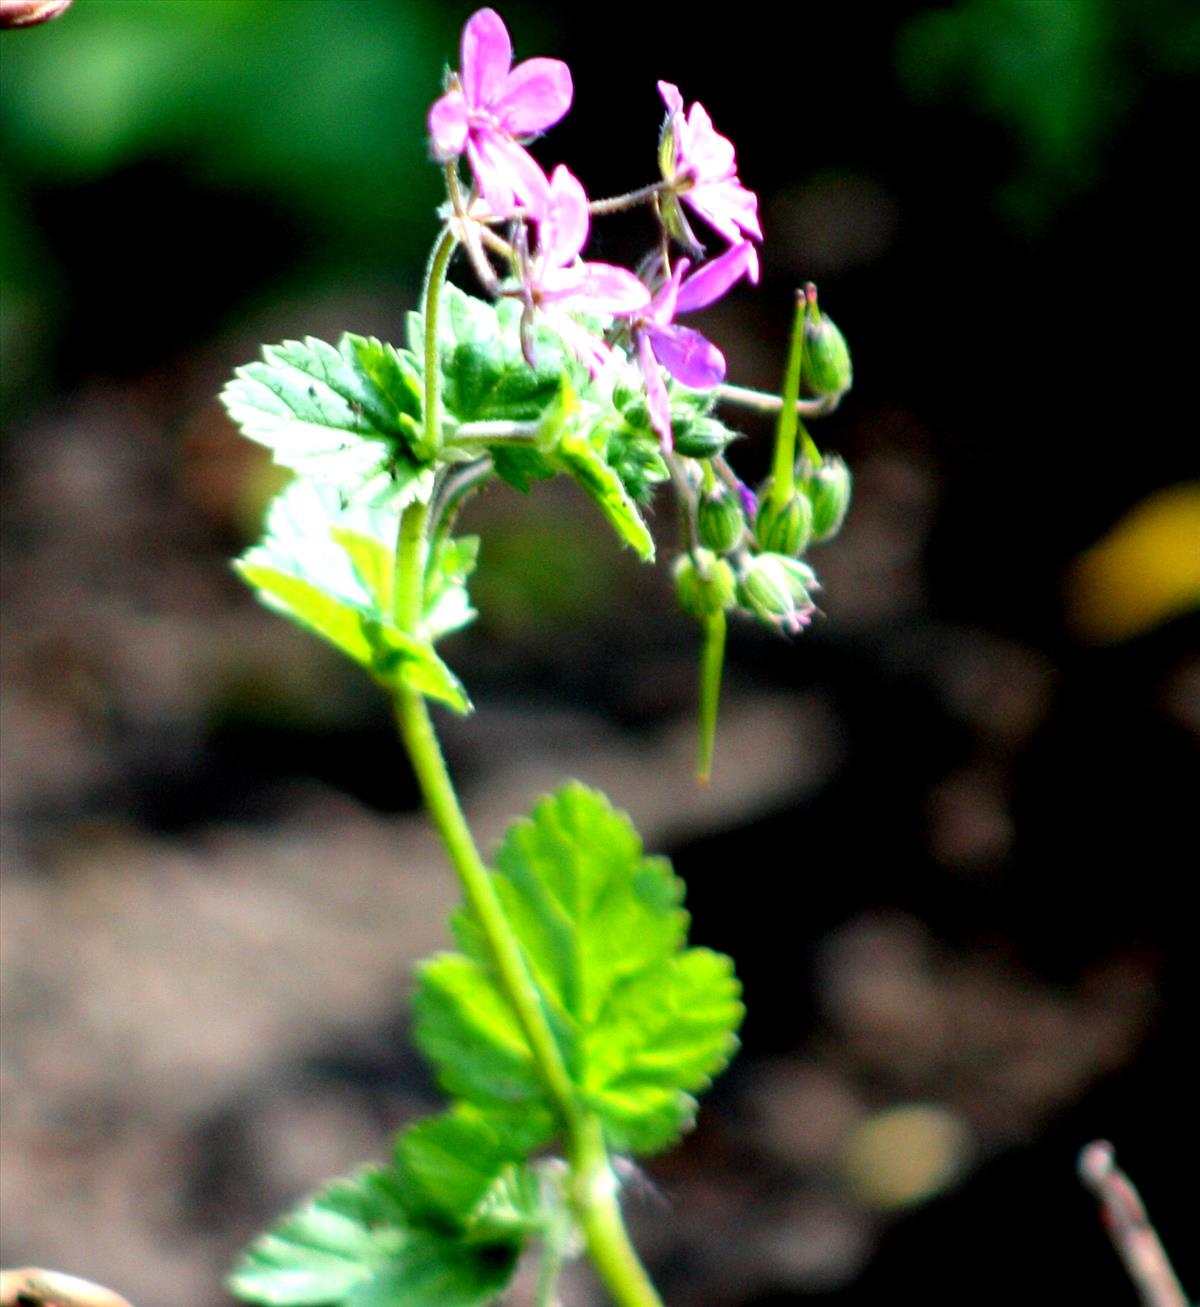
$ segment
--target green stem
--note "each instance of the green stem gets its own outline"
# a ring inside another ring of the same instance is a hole
[[[435,247],[428,266],[422,298],[424,333],[424,414],[422,447],[416,452],[421,459],[433,459],[441,446],[440,411],[440,372],[437,347],[438,335],[438,312],[441,293],[450,259],[458,242],[453,232],[446,227]]]
[[[726,619],[723,611],[705,617],[703,624],[703,643],[700,674],[699,735],[697,762],[697,778],[707,785],[711,775],[726,638]]]
[[[663,1307],[661,1302],[627,1235],[617,1197],[618,1187],[609,1162],[598,1118],[581,1108],[525,960],[467,824],[450,777],[424,699],[418,692],[401,687],[395,696],[401,734],[416,773],[427,808],[456,871],[469,906],[488,943],[500,985],[516,1013],[540,1073],[563,1122],[568,1147],[571,1204],[586,1239],[588,1255],[618,1307]]]
[[[782,410],[784,401],[779,395],[726,383],[722,383],[716,389],[717,402],[728,402],[765,413],[778,413]],[[836,410],[844,392],[812,399],[798,399],[795,403],[795,411],[801,417],[813,418],[826,416]]]
[[[609,214],[633,208],[654,198],[671,187],[671,183],[660,181],[623,194],[589,202],[588,207],[590,215],[600,215]]]
[[[581,1130],[571,1138],[568,1159],[571,1172],[570,1191],[572,1206],[586,1240],[588,1255],[603,1282],[619,1307],[663,1307],[662,1301],[639,1259],[626,1231],[618,1198],[619,1184],[609,1162],[599,1122],[591,1115],[584,1119]]]
[[[570,1203],[585,1234],[589,1256],[618,1307],[663,1307],[625,1231],[600,1121],[581,1104],[525,958],[468,825],[444,759],[424,696],[401,683],[395,690],[394,703],[398,727],[418,781],[426,807],[460,881],[466,902],[488,945],[498,983],[512,1007],[565,1134],[570,1172]],[[418,634],[424,610],[425,577],[429,547],[430,511],[426,502],[413,502],[402,512],[398,531],[394,581],[394,618],[401,632]],[[441,379],[437,348],[437,314],[448,265],[458,240],[450,228],[445,228],[430,259],[423,295],[425,363],[423,440],[425,457],[433,458],[441,447]]]
[[[790,344],[785,382],[777,427],[772,472],[771,498],[775,505],[781,508],[790,500],[794,492],[794,472],[796,433],[798,421],[796,404],[799,397],[804,336],[807,306],[803,292],[797,294],[797,302]]]

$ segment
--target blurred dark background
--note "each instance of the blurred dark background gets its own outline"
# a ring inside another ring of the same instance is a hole
[[[795,285],[812,277],[855,352],[856,388],[814,435],[855,469],[856,499],[842,537],[815,553],[825,616],[797,640],[735,631],[713,788],[689,780],[696,633],[673,613],[665,574],[637,567],[561,486],[489,493],[469,513],[485,537],[476,626],[445,647],[481,710],[445,733],[470,808],[489,839],[543,787],[571,774],[606,787],[688,880],[696,939],[734,953],[750,1006],[742,1058],[713,1092],[693,1139],[634,1182],[634,1221],[672,1307],[787,1304],[1135,1302],[1072,1168],[1080,1145],[1106,1135],[1140,1184],[1186,1285],[1200,1285],[1194,1190],[1195,879],[1199,717],[1200,477],[1194,398],[1194,171],[1200,14],[1187,0],[962,0],[959,4],[796,5],[785,18],[615,4],[587,18],[524,2],[503,8],[518,54],[563,57],[575,72],[576,108],[536,149],[545,166],[565,160],[596,196],[652,179],[662,77],[708,108],[762,202],[764,275],[705,318],[740,384],[777,386]],[[4,1264],[46,1264],[110,1283],[141,1307],[216,1307],[233,1250],[320,1181],[385,1151],[390,1132],[437,1101],[406,1040],[410,964],[441,943],[452,894],[376,691],[354,670],[253,603],[226,565],[252,538],[278,476],[230,427],[214,395],[262,341],[354,330],[399,339],[434,232],[439,177],[427,160],[422,123],[469,12],[410,0],[79,0],[55,23],[0,35],[4,641],[0,664],[4,941]],[[634,258],[644,230],[633,220],[596,228],[592,258]],[[752,480],[766,469],[770,428],[750,419],[732,461]],[[599,1301],[582,1273],[565,1301]]]

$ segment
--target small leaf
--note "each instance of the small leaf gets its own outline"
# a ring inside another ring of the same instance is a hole
[[[229,1279],[229,1289],[242,1300],[279,1307],[455,1307],[482,1307],[504,1293],[515,1267],[516,1243],[472,1244],[461,1236],[412,1223],[406,1211],[395,1172],[380,1168],[365,1168],[347,1179],[335,1182],[274,1226],[245,1251]]]
[[[366,502],[403,504],[428,491],[428,476],[412,451],[421,410],[419,377],[415,361],[372,339],[346,335],[338,349],[313,337],[263,348],[263,360],[240,368],[221,396],[229,412],[247,437],[272,449],[275,461]]]
[[[563,433],[555,452],[556,458],[567,472],[571,474],[604,514],[623,542],[632,547],[643,561],[652,561],[655,554],[654,542],[633,500],[619,476],[585,436],[572,432]]]
[[[398,1137],[396,1147],[396,1163],[405,1208],[414,1218],[470,1233],[473,1239],[522,1236],[540,1227],[544,1218],[540,1210],[536,1180],[526,1176],[525,1159],[554,1135],[555,1121],[548,1113],[533,1109],[483,1111],[469,1104],[459,1102],[448,1112],[410,1127]]]
[[[426,640],[401,632],[392,621],[392,579],[397,512],[374,509],[342,509],[337,491],[302,478],[289,485],[270,506],[265,537],[236,561],[235,567],[264,603],[325,639],[367,669],[386,687],[400,682],[463,713],[470,711],[470,702],[460,682]]]

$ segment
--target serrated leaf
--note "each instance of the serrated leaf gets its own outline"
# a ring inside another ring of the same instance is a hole
[[[529,1174],[525,1159],[554,1135],[555,1122],[549,1114],[534,1108],[483,1111],[470,1104],[458,1103],[448,1112],[410,1127],[396,1139],[396,1166],[405,1207],[412,1217],[468,1233],[473,1240],[522,1237],[545,1224],[536,1177]]]
[[[544,1087],[516,1016],[486,964],[463,955],[446,953],[422,963],[418,969],[419,985],[414,1001],[414,1039],[437,1070],[439,1083],[448,1094],[489,1106],[522,1103],[545,1104]]]
[[[536,804],[530,819],[513,824],[497,856],[496,889],[522,950],[570,1075],[585,1103],[599,1115],[610,1143],[622,1149],[652,1152],[672,1142],[691,1121],[696,1106],[691,1096],[724,1066],[736,1045],[735,1031],[743,1013],[729,959],[702,949],[683,950],[688,920],[681,906],[683,887],[664,859],[645,856],[633,825],[600,794],[574,783]],[[548,1102],[522,1030],[493,976],[489,951],[471,913],[463,911],[454,926],[463,954],[444,955],[423,968],[417,1002],[417,1037],[447,1091],[480,1105]]]
[[[535,323],[531,334],[534,360],[532,367],[522,352],[520,324],[522,305],[510,299],[486,302],[447,283],[443,292],[438,319],[438,357],[443,380],[443,406],[448,417],[454,422],[536,420],[555,402],[563,375],[586,381],[586,373],[556,335]],[[422,314],[409,314],[407,332],[411,353],[424,357],[424,327]]]
[[[392,621],[392,579],[397,513],[383,510],[343,509],[336,490],[302,478],[292,483],[277,497],[269,511],[264,539],[236,560],[235,567],[264,603],[330,642],[387,686],[400,682],[459,711],[470,712],[470,702],[460,682],[426,640],[401,632]]]
[[[604,1119],[610,1143],[617,1151],[654,1152],[669,1146],[691,1125],[696,1106],[692,1094],[704,1089],[737,1050],[736,1030],[744,1014],[730,958],[706,949],[693,947],[647,970],[615,993],[600,1028],[588,1033],[583,1064],[587,1067],[586,1098]]]
[[[622,541],[634,549],[643,561],[652,561],[655,554],[654,542],[632,498],[620,477],[585,435],[568,431],[561,437],[555,452],[556,459],[597,505],[613,527]]]
[[[262,348],[263,360],[241,367],[221,395],[227,409],[247,437],[271,449],[277,463],[339,489],[345,496],[400,505],[428,491],[428,473],[413,453],[421,410],[419,378],[415,362],[373,339],[345,335],[338,348],[313,337]]]
[[[347,1179],[335,1182],[270,1229],[243,1254],[229,1279],[229,1289],[242,1300],[285,1307],[478,1307],[494,1301],[508,1285],[516,1261],[517,1245],[513,1242],[490,1245],[472,1244],[462,1236],[414,1224],[405,1209],[395,1173],[382,1168],[366,1168]]]

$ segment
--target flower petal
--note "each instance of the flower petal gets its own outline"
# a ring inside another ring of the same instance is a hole
[[[693,167],[700,179],[722,180],[732,176],[736,169],[734,148],[731,141],[715,131],[710,116],[699,102],[694,102],[690,110],[683,135],[687,163]]]
[[[762,233],[757,214],[757,196],[746,188],[734,177],[724,181],[697,185],[683,194],[682,199],[728,240],[735,241],[746,235],[762,240]]]
[[[613,359],[613,352],[604,342],[562,311],[554,309],[544,315],[544,319],[561,337],[586,366],[591,376],[596,377]]]
[[[690,328],[675,325],[665,328],[648,325],[645,330],[655,357],[680,382],[695,389],[710,389],[723,381],[726,370],[725,359],[719,350],[700,333]]]
[[[656,357],[647,334],[642,331],[634,332],[639,367],[645,384],[648,411],[652,425],[659,434],[664,452],[673,449],[673,436],[670,420],[669,400]]]
[[[659,92],[667,107],[669,113],[673,115],[681,114],[683,110],[683,100],[677,85],[661,80],[656,84]]]
[[[461,38],[460,71],[464,95],[469,106],[473,109],[486,108],[501,91],[512,65],[512,46],[508,32],[499,14],[489,7],[476,12],[466,24]]]
[[[460,156],[465,148],[469,124],[467,106],[461,91],[451,91],[439,98],[429,110],[428,123],[433,155],[436,161],[444,163]]]
[[[478,128],[469,135],[467,151],[477,181],[490,210],[498,216],[509,216],[519,205],[535,215],[544,212],[549,202],[549,184],[540,167],[528,152],[501,132],[487,128]]]
[[[573,95],[573,84],[568,66],[560,60],[548,58],[532,58],[521,63],[510,73],[492,103],[492,108],[500,124],[515,137],[527,137],[543,132],[560,120],[570,108]]]
[[[532,210],[538,223],[538,248],[541,255],[551,266],[564,267],[576,258],[586,242],[590,226],[590,218],[586,193],[582,185],[565,166],[560,164],[555,169],[549,181],[548,199],[542,211]]]
[[[585,276],[579,291],[588,303],[579,306],[579,311],[624,315],[642,311],[650,304],[650,292],[635,274],[623,268],[609,264],[588,262],[583,265]]]
[[[694,311],[708,306],[720,298],[744,275],[754,282],[758,281],[759,269],[757,250],[749,241],[743,240],[700,268],[684,281],[677,295],[675,309],[677,313]]]

